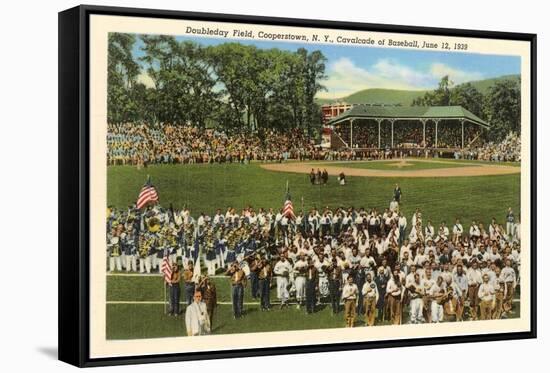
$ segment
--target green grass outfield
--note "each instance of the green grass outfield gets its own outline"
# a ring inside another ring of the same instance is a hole
[[[350,206],[382,209],[389,206],[395,182],[399,183],[403,191],[402,210],[409,221],[416,207],[421,208],[425,219],[431,219],[436,224],[445,219],[450,226],[456,217],[460,217],[467,228],[472,219],[489,223],[493,216],[503,224],[508,206],[519,212],[520,204],[520,174],[492,176],[435,178],[348,177],[346,186],[338,185],[335,178],[331,177],[327,186],[311,186],[307,174],[273,172],[262,169],[258,163],[247,165],[234,164],[212,165],[156,165],[140,170],[130,166],[108,167],[108,204],[123,208],[135,202],[141,188],[149,174],[158,191],[161,204],[167,208],[171,202],[177,209],[187,205],[195,217],[201,212],[213,214],[218,207],[224,211],[228,205],[239,209],[247,205],[278,209],[282,206],[285,195],[285,184],[288,179],[296,211],[301,209],[301,200],[303,196],[304,208]],[[183,319],[164,316],[162,278],[155,276],[107,276],[107,339],[151,338],[186,335]],[[243,319],[234,320],[232,316],[228,279],[216,278],[220,304],[218,308],[213,327],[216,334],[304,329],[337,328],[344,326],[342,313],[333,317],[329,307],[321,304],[314,315],[307,315],[304,310],[298,310],[294,307],[282,310],[276,308],[269,312],[261,312],[257,304],[251,304],[250,289],[245,290],[245,303],[246,314]],[[405,322],[409,319],[405,310]],[[276,300],[273,291],[271,300]]]
[[[456,162],[422,161],[405,159],[407,160],[394,159],[396,160],[376,161],[362,161],[340,162],[323,163],[316,165],[317,167],[334,166],[338,167],[339,166],[344,167],[366,169],[368,169],[402,171],[426,170],[429,169],[454,168],[466,167],[464,166],[470,166]],[[406,165],[401,165],[402,161],[406,162]]]
[[[300,211],[302,196],[305,209],[328,206],[332,208],[349,206],[384,209],[389,206],[395,183],[399,183],[403,193],[401,209],[409,220],[417,207],[422,209],[424,217],[438,223],[445,219],[449,225],[459,216],[467,225],[474,219],[489,223],[492,217],[503,223],[507,207],[520,211],[520,174],[471,177],[407,178],[367,177],[347,177],[347,186],[339,186],[334,176],[330,177],[328,185],[312,187],[307,174],[273,172],[262,169],[257,163],[247,165],[236,164],[208,165],[156,165],[140,170],[130,166],[108,167],[108,185],[107,194],[108,204],[123,208],[135,202],[138,194],[148,175],[151,175],[153,184],[157,187],[161,205],[168,207],[171,202],[176,209],[186,205],[191,209],[192,215],[197,216],[201,211],[212,215],[218,207],[224,211],[229,205],[238,209],[251,205],[256,208],[260,207],[277,209],[283,206],[285,195],[285,184],[288,179],[295,210]]]
[[[150,275],[108,275],[107,280],[107,339],[121,339],[152,338],[185,336],[186,332],[183,314],[176,318],[164,314],[164,290],[162,277]],[[318,304],[314,314],[307,314],[304,308],[298,309],[293,305],[281,310],[276,303],[275,288],[271,292],[272,310],[268,312],[261,311],[257,302],[251,298],[249,286],[245,290],[244,306],[245,312],[243,318],[237,320],[233,319],[229,282],[227,278],[217,277],[212,279],[216,283],[219,305],[214,315],[213,334],[229,334],[234,333],[339,328],[344,327],[343,312],[333,315],[330,306],[325,304]],[[513,313],[509,317],[520,317],[520,305],[516,301],[513,305]],[[408,307],[405,308],[403,316],[404,323],[409,322]],[[363,317],[357,317],[356,326],[364,326]],[[380,325],[386,325],[390,322],[385,322]]]

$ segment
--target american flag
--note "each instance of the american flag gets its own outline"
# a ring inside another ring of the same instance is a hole
[[[168,249],[165,249],[161,267],[161,271],[164,275],[164,279],[166,282],[170,282],[172,277],[172,270],[168,257]]]
[[[142,188],[138,197],[136,205],[138,209],[140,209],[146,206],[150,203],[156,203],[159,199],[158,194],[155,187],[151,183],[150,177],[148,177],[147,181]]]
[[[295,220],[295,215],[293,210],[293,206],[290,195],[288,181],[287,181],[285,201],[283,207],[283,211],[282,215],[287,217],[289,219]]]

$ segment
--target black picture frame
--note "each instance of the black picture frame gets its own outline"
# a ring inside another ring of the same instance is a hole
[[[59,13],[59,172],[59,321],[59,360],[81,367],[228,358],[380,348],[536,338],[537,329],[536,268],[537,259],[536,244],[537,189],[536,161],[537,49],[537,38],[535,34],[391,25],[236,15],[82,5]],[[88,267],[89,241],[89,168],[90,160],[89,145],[90,117],[89,96],[89,20],[91,15],[108,15],[229,22],[248,24],[261,24],[384,32],[515,40],[530,42],[531,65],[530,100],[531,134],[530,144],[531,162],[530,166],[531,178],[531,215],[529,221],[531,233],[531,265],[530,272],[531,282],[530,307],[531,330],[527,332],[518,332],[478,335],[364,342],[223,351],[120,357],[93,359],[89,353],[89,271]]]

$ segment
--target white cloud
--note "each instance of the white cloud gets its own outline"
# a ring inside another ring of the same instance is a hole
[[[440,63],[435,63],[431,65],[430,71],[432,75],[440,78],[446,75],[449,75],[451,81],[455,84],[459,84],[464,83],[470,81],[479,80],[483,79],[483,75],[478,72],[474,72],[459,70]]]
[[[413,89],[424,89],[429,86],[430,76],[423,72],[417,71],[407,66],[399,64],[394,61],[386,59],[381,59],[372,67],[377,75],[381,76],[389,82],[400,82],[402,86],[410,87]]]
[[[482,73],[459,70],[441,63],[433,63],[427,71],[418,70],[389,59],[380,59],[369,70],[358,66],[348,58],[340,58],[330,65],[327,71],[328,79],[323,83],[328,91],[318,93],[319,98],[341,98],[363,89],[374,88],[413,90],[433,89],[444,75],[449,75],[451,80],[456,84],[483,78]]]

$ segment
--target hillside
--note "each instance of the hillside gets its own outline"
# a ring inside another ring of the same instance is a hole
[[[514,80],[519,81],[520,79],[520,75],[506,75],[500,77],[487,79],[478,81],[474,81],[470,82],[471,84],[483,94],[486,94],[491,86],[495,84],[495,82],[499,81],[508,80]]]
[[[413,100],[418,97],[424,95],[425,90],[401,90],[391,89],[371,88],[356,92],[348,96],[337,99],[317,99],[316,102],[320,104],[320,105],[333,102],[341,101],[353,104],[360,103],[375,103],[398,104],[406,106],[411,105]],[[501,77],[469,82],[483,94],[486,94],[488,90],[496,81],[503,80],[519,80],[520,76],[518,75],[506,75]]]
[[[370,103],[378,103],[395,104],[410,105],[415,98],[423,95],[427,91],[420,90],[416,91],[410,90],[403,90],[389,89],[373,88],[359,91],[352,94],[341,99],[335,100],[318,100],[320,104],[329,103],[335,101],[344,101],[352,104],[369,102]]]

